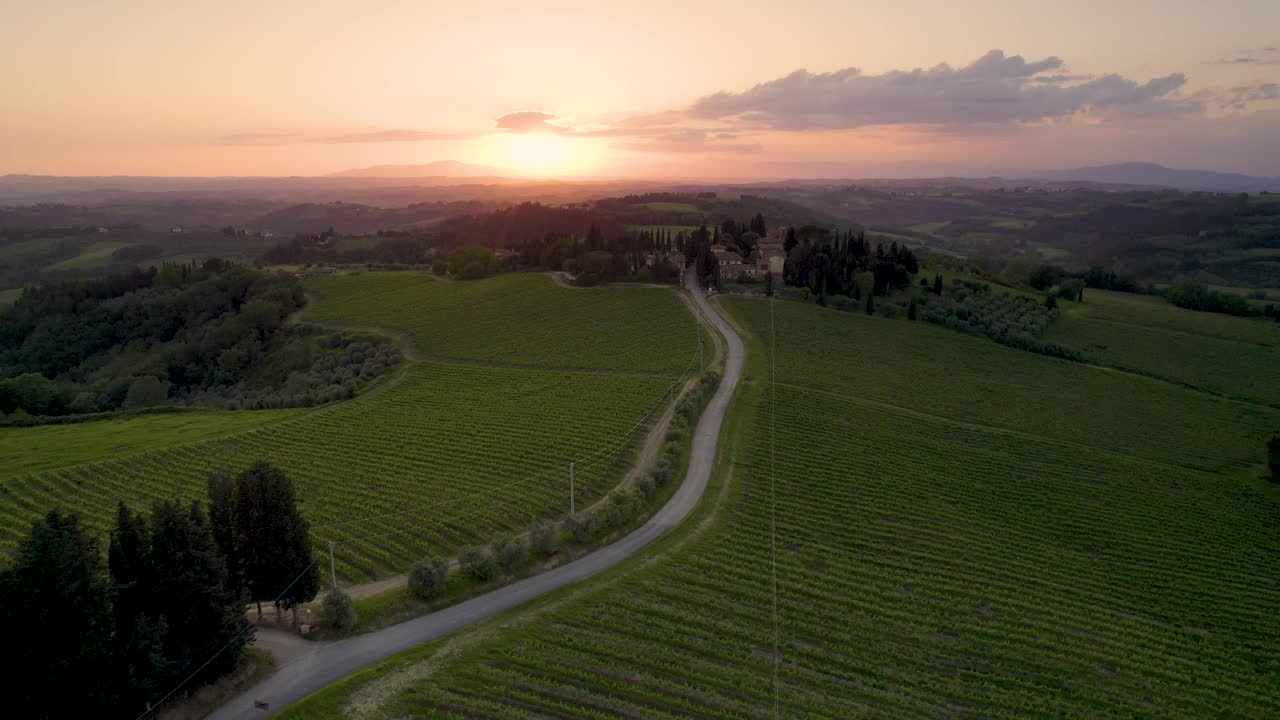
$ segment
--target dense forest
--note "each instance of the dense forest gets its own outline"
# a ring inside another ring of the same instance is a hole
[[[304,305],[304,294],[293,278],[211,259],[203,264],[170,264],[93,279],[29,287],[11,307],[0,313],[0,412],[22,416],[54,416],[143,408],[170,403],[201,404],[241,408],[306,405],[349,397],[401,359],[385,338],[327,331],[313,324],[286,324],[286,318]]]

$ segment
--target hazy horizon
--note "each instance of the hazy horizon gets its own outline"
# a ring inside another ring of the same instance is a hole
[[[362,167],[454,161],[502,168],[519,177],[750,180],[792,177],[911,177],[1017,175],[1052,169],[1140,161],[1184,168],[1280,177],[1280,5],[1273,3],[1079,3],[1060,9],[990,1],[940,9],[925,3],[802,2],[782,9],[713,2],[692,7],[665,0],[645,5],[643,15],[565,2],[530,8],[499,2],[483,10],[376,2],[353,9],[330,3],[254,5],[237,1],[210,8],[179,7],[147,1],[75,9],[34,4],[15,8],[0,35],[0,59],[12,69],[0,87],[0,174],[314,177]]]

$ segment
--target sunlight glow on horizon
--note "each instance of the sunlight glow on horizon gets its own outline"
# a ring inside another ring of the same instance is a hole
[[[600,154],[593,141],[579,138],[570,138],[547,132],[493,134],[484,138],[475,157],[467,160],[478,163],[490,164],[511,169],[525,175],[544,177],[583,174],[599,170],[598,163]]]

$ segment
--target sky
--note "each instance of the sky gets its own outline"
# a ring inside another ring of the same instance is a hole
[[[360,1],[182,3],[124,0],[107,3],[46,0],[9,5],[0,24],[0,173],[75,175],[319,175],[360,167],[456,160],[538,177],[657,177],[719,179],[802,177],[907,177],[1004,174],[1132,161],[1280,177],[1280,1],[1075,0],[1071,3],[806,0],[776,3],[647,0],[642,3]]]

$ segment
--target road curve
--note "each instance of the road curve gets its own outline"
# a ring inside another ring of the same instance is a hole
[[[382,630],[323,645],[283,666],[261,683],[232,699],[208,717],[214,720],[233,720],[243,718],[262,718],[363,667],[401,651],[446,635],[597,573],[634,554],[677,525],[691,512],[705,491],[712,469],[724,416],[743,369],[744,353],[743,342],[696,286],[691,273],[685,276],[696,304],[726,339],[728,349],[722,381],[697,423],[686,476],[670,500],[648,522],[616,542],[572,562],[439,611]],[[268,703],[268,712],[255,707],[255,700]]]

